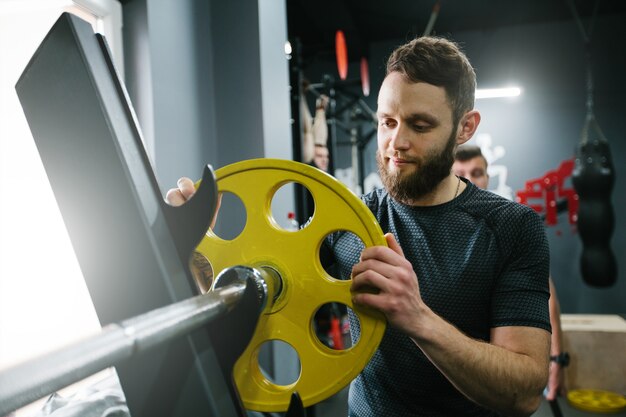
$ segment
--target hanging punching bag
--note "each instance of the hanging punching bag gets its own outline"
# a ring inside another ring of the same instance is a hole
[[[614,215],[611,203],[611,193],[615,179],[614,171],[608,142],[604,137],[593,115],[588,115],[582,134],[582,139],[576,153],[575,165],[572,177],[573,185],[579,197],[578,224],[578,229],[583,245],[583,249],[580,261],[581,271],[584,281],[591,286],[600,287],[609,287],[616,281],[617,271],[616,260],[610,246],[610,241],[614,226]]]

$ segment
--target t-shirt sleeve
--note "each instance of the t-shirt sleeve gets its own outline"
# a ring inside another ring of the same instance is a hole
[[[333,237],[334,236],[330,235],[323,241],[320,250],[320,261],[323,268],[327,270],[333,267],[336,261],[334,254],[332,250],[333,242]]]
[[[492,301],[492,327],[511,326],[524,326],[537,327],[550,331],[549,308],[549,247],[544,227],[538,215],[531,211],[526,211],[515,226],[506,228],[501,236],[501,248],[507,256],[495,286]]]

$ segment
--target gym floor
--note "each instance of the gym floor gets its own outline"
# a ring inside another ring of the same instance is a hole
[[[331,398],[316,405],[314,413],[315,417],[347,417],[347,401],[348,389],[346,388]],[[559,398],[558,402],[561,413],[563,417],[581,417],[602,416],[607,414],[591,413],[574,408],[563,398]],[[533,414],[533,417],[560,417],[553,413],[549,404],[546,400],[543,400],[537,412]],[[611,416],[622,417],[626,417],[626,410],[622,411],[623,412],[611,414]]]

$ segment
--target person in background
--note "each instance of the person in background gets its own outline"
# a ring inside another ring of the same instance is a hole
[[[328,128],[326,118],[326,110],[329,100],[328,96],[322,94],[316,100],[315,117],[312,116],[306,100],[306,93],[309,83],[305,80],[302,87],[302,92],[300,96],[300,114],[303,138],[302,143],[302,162],[313,165],[324,171],[328,171],[329,153],[327,146],[328,136]]]
[[[363,195],[362,200],[376,218],[385,235],[387,246],[364,247],[361,240],[352,233],[340,231],[326,237],[320,252],[322,264],[334,263],[341,279],[351,280],[352,301],[355,305],[380,311],[387,318],[387,326],[381,342],[368,364],[351,383],[348,399],[349,417],[422,416],[529,416],[538,408],[548,379],[550,334],[548,299],[549,247],[541,219],[532,209],[483,190],[451,172],[455,149],[473,136],[482,118],[474,108],[476,75],[469,61],[456,43],[443,38],[426,36],[417,38],[395,49],[387,61],[386,73],[378,97],[377,163],[384,187]],[[166,200],[174,205],[183,204],[195,191],[192,180],[180,179],[178,187],[167,191]],[[351,326],[352,340],[359,340],[359,326]]]
[[[564,361],[565,354],[562,350],[562,332],[560,316],[560,307],[555,287],[551,276],[549,279],[550,297],[549,301],[550,317],[550,321],[552,329],[551,344],[551,359],[549,377],[546,395],[546,399],[550,401],[555,400],[557,396],[565,396],[567,393],[564,376],[563,367],[567,365],[566,360]],[[466,178],[480,188],[486,190],[489,184],[488,163],[481,151],[480,147],[473,145],[463,145],[458,147],[455,153],[455,159],[452,170],[455,175]]]
[[[489,181],[489,177],[487,168],[488,164],[486,159],[482,153],[480,147],[472,145],[463,145],[458,147],[455,153],[455,158],[452,169],[453,173],[458,176],[466,178],[478,187],[484,190],[487,190]]]
[[[329,162],[329,152],[328,148],[324,145],[320,144],[315,144],[314,155],[312,163],[314,166],[325,172],[328,172]]]

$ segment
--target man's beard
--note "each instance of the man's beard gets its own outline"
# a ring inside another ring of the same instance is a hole
[[[380,151],[377,151],[376,158],[379,172],[383,184],[391,196],[398,201],[406,204],[419,199],[431,193],[440,182],[450,174],[451,168],[454,162],[454,148],[456,144],[454,132],[452,133],[444,149],[438,153],[436,151],[428,154],[423,158],[411,158],[410,161],[416,164],[416,170],[409,174],[402,175],[400,171],[389,172],[388,168]],[[400,153],[400,157],[404,156]]]

